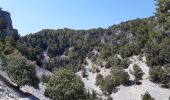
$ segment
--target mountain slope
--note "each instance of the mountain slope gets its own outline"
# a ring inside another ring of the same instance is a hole
[[[67,29],[69,28],[55,30],[49,29],[45,29],[33,34],[29,34],[20,38],[17,30],[13,29],[9,13],[0,9],[0,58],[2,66],[1,70],[6,72],[10,80],[16,84],[19,91],[24,91],[35,94],[31,96],[37,99],[48,99],[47,97],[54,99],[69,100],[72,98],[77,99],[95,100],[96,99],[115,99],[122,100],[126,99],[130,100],[134,99],[134,100],[142,98],[142,95],[148,92],[157,100],[161,99],[168,100],[170,92],[170,39],[169,30],[170,23],[169,0],[157,0],[157,11],[156,15],[148,18],[131,20],[115,25],[109,27],[105,29],[101,28],[85,30],[79,30]],[[80,94],[76,92],[74,91],[80,91]],[[3,75],[4,78],[7,78]]]
[[[20,41],[17,45],[18,50],[24,54],[24,55],[33,60],[36,60],[39,65],[44,68],[52,72],[58,69],[63,68],[69,69],[81,76],[83,82],[84,82],[86,90],[93,94],[93,89],[97,93],[99,98],[101,95],[105,98],[109,95],[119,100],[123,100],[125,98],[121,95],[131,95],[134,97],[129,97],[128,100],[134,99],[135,100],[141,98],[141,95],[148,91],[152,95],[158,100],[160,95],[165,96],[164,100],[167,100],[169,96],[169,89],[164,89],[160,87],[169,87],[169,72],[170,74],[169,65],[170,60],[169,55],[170,39],[169,35],[162,31],[159,27],[156,17],[151,17],[149,18],[141,19],[137,19],[121,23],[121,24],[111,26],[107,29],[97,28],[99,29],[83,30],[62,29],[56,30],[50,30],[46,29],[39,32],[22,37]],[[134,81],[135,77],[129,73],[129,68],[134,67],[129,62],[137,63],[140,67],[145,73],[142,80],[141,79],[142,85],[135,85]],[[98,73],[103,73],[104,79],[104,84],[108,84],[106,78],[114,77],[109,81],[115,80],[117,81],[110,84],[116,84],[116,87],[110,86],[111,91],[107,89],[109,89],[109,85],[105,87],[95,85],[96,81],[96,77]],[[112,74],[112,70],[123,71],[121,74],[115,74],[121,78],[126,78],[122,75],[127,74],[127,80],[120,81]],[[136,61],[131,60],[134,55],[146,56],[146,62],[142,62],[135,58]],[[159,72],[159,70],[155,72],[154,70],[157,70],[157,65],[162,71]],[[87,73],[87,77],[83,78],[82,74]],[[88,66],[89,61],[87,59],[91,60],[92,65]],[[113,90],[118,92],[114,93],[113,94]],[[158,94],[156,93],[158,89],[159,90]],[[126,86],[130,84],[133,86]],[[123,92],[128,90],[130,92]],[[114,90],[114,88],[118,89],[119,90]],[[101,66],[105,68],[97,67]],[[34,53],[29,53],[30,51]],[[128,82],[134,83],[132,84]],[[107,90],[109,94],[106,92]],[[134,93],[138,92],[138,94]],[[157,76],[160,75],[161,77]]]

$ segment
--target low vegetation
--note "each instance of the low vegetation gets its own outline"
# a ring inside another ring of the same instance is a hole
[[[48,84],[47,88],[45,92],[45,95],[50,98],[54,100],[72,100],[85,99],[85,95],[84,84],[81,80],[81,78],[74,74],[72,71],[64,69],[59,69],[61,70],[56,71],[49,81]]]
[[[134,79],[135,84],[140,84],[140,80],[142,80],[142,77],[144,73],[143,72],[139,66],[135,64],[133,66],[133,70],[134,70],[133,74],[135,77],[135,81]]]
[[[153,66],[153,68],[150,68],[149,75],[150,73],[150,80],[156,83],[161,83],[162,85],[162,87],[170,88],[170,74],[169,76],[170,72],[170,65],[168,65],[170,64],[166,65],[163,67],[157,66]]]
[[[36,75],[35,69],[35,65],[28,61],[25,57],[21,56],[22,55],[16,52],[13,53],[7,56],[7,62],[5,68],[5,70],[11,79],[13,81],[20,86],[28,85],[32,86],[36,88],[38,88],[38,85],[39,81]]]
[[[142,100],[156,100],[152,97],[151,96],[147,91],[145,94],[141,96]]]

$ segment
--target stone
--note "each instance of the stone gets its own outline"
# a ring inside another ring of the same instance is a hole
[[[11,33],[13,30],[12,22],[10,13],[6,11],[3,11],[1,7],[0,10],[0,18],[4,20],[5,24],[2,30],[1,28],[0,31],[4,30],[3,31],[3,33],[7,35]],[[5,33],[4,31],[5,29]]]

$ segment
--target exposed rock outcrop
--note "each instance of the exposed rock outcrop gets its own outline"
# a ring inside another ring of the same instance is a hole
[[[0,9],[0,31],[5,34],[8,35],[9,34],[14,30],[12,24],[11,16],[9,12],[1,10],[3,9],[1,7]]]
[[[6,24],[6,29],[11,30],[13,30],[12,22],[10,13],[6,11],[3,11],[1,7],[0,9],[0,17],[3,18]]]

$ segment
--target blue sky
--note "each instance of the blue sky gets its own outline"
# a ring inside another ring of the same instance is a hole
[[[87,29],[100,27],[105,28],[114,24],[117,24],[123,21],[125,21],[137,18],[143,18],[148,17],[154,15],[155,10],[155,4],[154,0],[0,0],[0,7],[2,7],[4,11],[5,10],[10,12],[11,14],[12,19],[14,28],[18,29],[18,30],[21,35],[25,35],[27,34],[36,32],[41,30],[42,29],[56,29],[61,28],[82,29]]]

